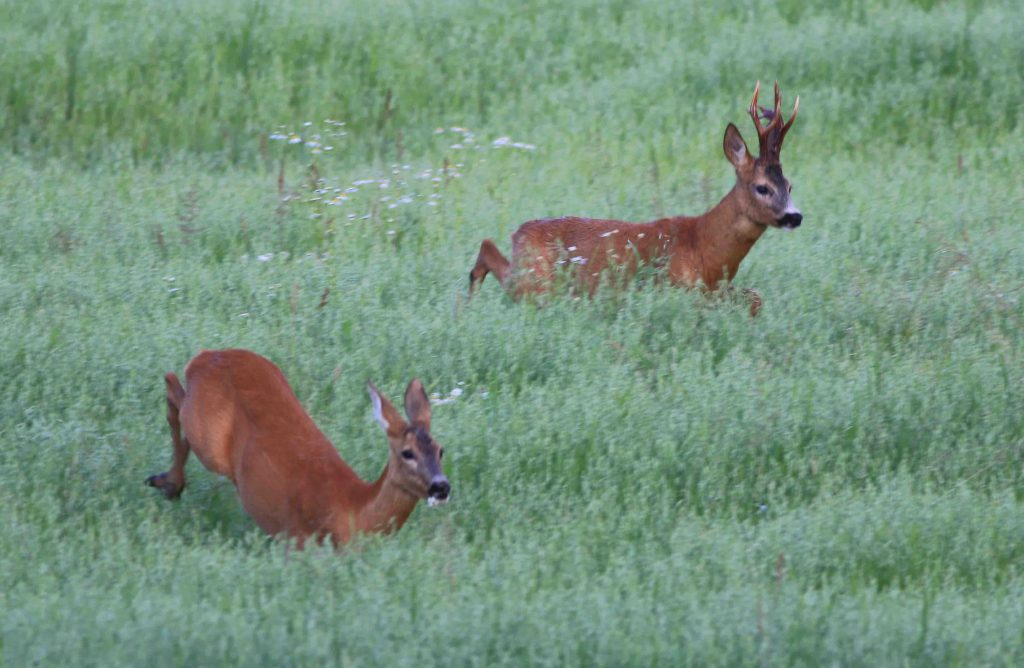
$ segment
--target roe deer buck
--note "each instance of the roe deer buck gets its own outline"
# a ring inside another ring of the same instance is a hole
[[[191,449],[207,469],[231,479],[248,514],[269,534],[295,538],[300,549],[310,535],[319,542],[329,536],[336,545],[344,544],[357,532],[389,532],[401,528],[421,497],[433,505],[447,501],[451,487],[441,468],[443,449],[430,435],[431,406],[419,379],[411,380],[405,394],[406,422],[388,399],[367,381],[375,418],[387,435],[390,453],[382,474],[374,483],[364,482],[345,462],[303,408],[280,369],[265,357],[246,350],[202,350],[186,366],[187,390],[174,373],[165,374],[167,412],[174,452],[171,470],[148,478],[145,483],[161,490],[168,499],[178,499],[185,486],[184,465]]]
[[[735,166],[736,185],[714,208],[697,217],[669,217],[645,223],[567,217],[526,221],[512,236],[512,261],[505,258],[490,238],[482,242],[476,263],[470,273],[469,297],[489,273],[494,273],[501,285],[516,299],[531,293],[543,293],[552,282],[557,265],[566,265],[575,271],[577,284],[593,293],[602,271],[612,264],[624,268],[627,277],[634,274],[639,263],[665,267],[671,283],[688,287],[702,283],[706,290],[716,290],[723,279],[732,280],[741,262],[768,226],[791,229],[801,225],[802,215],[790,199],[791,186],[782,171],[779,157],[784,139],[796,117],[800,101],[798,96],[790,119],[783,125],[779,89],[776,81],[774,110],[760,109],[768,124],[763,127],[758,116],[759,81],[748,110],[758,134],[761,155],[752,158],[737,127],[730,122],[725,132],[723,145],[726,158]],[[745,290],[752,315],[756,315],[762,302],[756,292]]]

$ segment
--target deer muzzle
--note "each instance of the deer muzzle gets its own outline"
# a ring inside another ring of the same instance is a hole
[[[787,212],[777,221],[778,227],[785,229],[794,229],[802,224],[802,214],[797,211],[792,212]]]
[[[449,482],[445,476],[441,475],[437,475],[432,479],[427,491],[427,501],[429,506],[436,506],[447,502],[451,491]]]

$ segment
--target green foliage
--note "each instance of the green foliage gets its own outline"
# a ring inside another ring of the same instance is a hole
[[[307,0],[283,3],[231,0],[214,4],[192,0],[170,3],[26,3],[4,0],[0,68],[7,82],[0,96],[0,142],[18,153],[70,155],[90,165],[110,155],[162,161],[182,151],[198,151],[222,161],[249,163],[267,154],[258,137],[278,123],[323,118],[346,119],[358,139],[350,155],[359,162],[390,154],[401,130],[410,149],[422,150],[424,135],[440,121],[517,133],[582,131],[622,133],[640,125],[645,142],[682,131],[688,137],[703,135],[708,122],[719,123],[722,109],[734,109],[754,78],[783,77],[786,86],[816,100],[811,115],[845,132],[825,134],[836,147],[883,141],[931,141],[935,122],[957,126],[963,134],[1014,128],[1019,122],[1023,22],[1011,3],[934,3],[730,2],[713,11],[698,2],[585,3],[383,2],[372,0],[338,3]]]
[[[1024,362],[1020,155],[1024,18],[1012,2],[669,3],[319,2],[233,2],[0,4],[0,351],[0,665],[177,665],[657,664],[742,665],[1021,664],[1024,644]],[[362,385],[368,377],[394,398],[414,375],[445,401],[434,408],[434,433],[445,445],[454,501],[440,511],[420,508],[397,536],[368,538],[339,555],[326,548],[297,553],[261,534],[241,510],[232,485],[191,462],[185,497],[171,505],[141,484],[171,459],[160,380],[202,347],[251,347],[275,360],[342,456],[366,478],[378,474],[386,451]],[[791,234],[770,230],[743,264],[735,282],[758,289],[766,305],[756,321],[739,304],[645,283],[625,291],[515,305],[491,279],[469,304],[466,278],[483,237],[508,250],[508,234],[527,219],[568,213],[634,219],[706,210],[732,185],[720,135],[731,120],[752,140],[745,109],[755,80],[775,80],[802,105],[783,158],[806,224]]]

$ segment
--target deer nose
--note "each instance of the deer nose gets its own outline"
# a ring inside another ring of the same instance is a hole
[[[431,482],[426,495],[430,498],[435,498],[441,500],[447,499],[450,493],[450,484],[446,477],[440,475],[434,477]]]
[[[798,212],[791,212],[786,214],[777,221],[780,227],[791,229],[795,228],[801,225],[802,221],[802,214]]]

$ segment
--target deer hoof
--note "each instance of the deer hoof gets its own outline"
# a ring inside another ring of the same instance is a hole
[[[168,477],[167,472],[148,477],[145,481],[147,485],[158,489],[164,493],[165,497],[171,500],[175,500],[179,498],[183,489],[184,485],[173,482]]]

